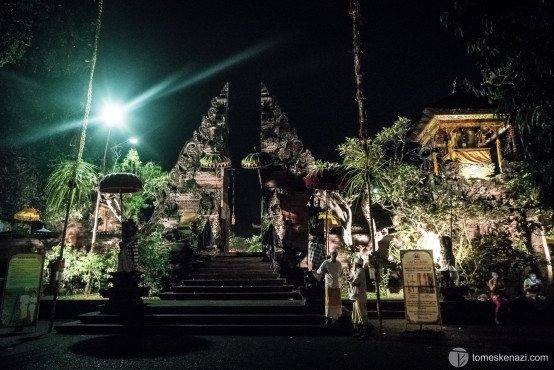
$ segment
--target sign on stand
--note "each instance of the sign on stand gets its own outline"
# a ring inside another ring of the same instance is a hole
[[[400,250],[402,270],[402,275],[406,318],[407,324],[432,325],[441,325],[440,305],[439,306],[433,256],[432,250]]]
[[[40,254],[32,253],[23,253],[13,255],[9,263],[1,310],[1,326],[26,326],[35,325],[38,314],[41,281],[43,265],[43,258]]]

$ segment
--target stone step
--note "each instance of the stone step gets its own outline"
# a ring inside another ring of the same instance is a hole
[[[266,279],[277,278],[280,276],[275,273],[244,273],[240,272],[234,273],[228,273],[230,272],[222,273],[199,272],[194,274],[193,277],[195,279],[240,279],[238,280],[247,279]]]
[[[324,303],[315,305],[304,305],[302,300],[289,300],[273,301],[269,300],[263,301],[234,301],[230,300],[220,301],[211,301],[205,300],[193,301],[166,300],[168,301],[161,301],[154,306],[147,306],[145,309],[145,314],[263,314],[273,314],[277,315],[288,314],[307,314],[324,315]],[[382,305],[382,311],[383,317],[404,317],[404,310],[395,308],[394,306]],[[369,317],[377,317],[375,304],[367,303]],[[346,310],[345,314],[352,310],[352,305],[342,304]],[[190,304],[193,302],[199,303],[194,305]]]
[[[98,334],[126,334],[138,335],[142,334],[147,335],[250,335],[275,336],[327,336],[332,335],[343,336],[351,334],[352,330],[351,325],[343,325],[339,327],[327,328],[320,324],[288,325],[258,325],[240,324],[218,325],[188,324],[139,325],[130,328],[120,324],[83,324],[78,321],[55,326],[55,330],[61,334],[89,335]]]
[[[166,293],[159,293],[160,299],[167,300],[290,300],[301,300],[302,298],[298,292],[251,292],[229,293],[186,293],[164,292]]]
[[[263,274],[267,273],[274,274],[273,270],[265,268],[253,268],[246,266],[239,266],[235,267],[205,267],[198,269],[195,275],[201,273],[207,273],[214,274],[214,273],[233,274],[239,273],[246,274]]]
[[[286,314],[309,314],[324,315],[324,306],[313,306],[305,305],[303,301],[299,300],[289,300],[239,301],[229,300],[221,301],[211,300],[188,301],[166,300],[158,302],[154,305],[147,305],[144,309],[144,314],[152,315],[155,314],[249,314],[275,314],[279,315]]]
[[[271,266],[271,261],[266,261],[259,257],[217,257],[205,262],[206,264],[221,263],[231,263],[238,264],[236,263],[256,264],[268,266]]]
[[[255,286],[233,286],[229,285],[223,286],[201,286],[203,285],[194,286],[188,285],[190,286],[175,286],[171,287],[171,291],[175,293],[233,293],[256,292],[290,292],[294,290],[294,286],[289,285],[273,286],[265,286],[261,285]]]
[[[263,314],[257,313],[235,314],[228,313],[214,314],[199,313],[197,314],[158,314],[146,315],[141,318],[141,325],[183,324],[225,325],[235,324],[264,325],[320,325],[325,322],[324,314],[297,313],[279,314]],[[82,324],[121,324],[121,317],[118,315],[108,315],[100,313],[92,313],[78,316]]]
[[[257,258],[259,259],[266,255],[265,253],[261,252],[218,252],[218,254],[213,257],[213,259],[228,258]]]
[[[215,280],[217,279],[204,280],[200,279],[186,280],[181,281],[181,286],[280,286],[285,284],[286,280],[278,278],[279,279],[223,279]]]

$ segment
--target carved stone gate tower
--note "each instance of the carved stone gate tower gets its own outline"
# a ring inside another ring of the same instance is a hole
[[[200,247],[216,246],[222,251],[228,251],[229,227],[231,218],[229,200],[229,188],[231,175],[228,144],[228,136],[229,130],[227,117],[229,84],[227,83],[220,92],[219,96],[212,99],[207,115],[203,117],[199,128],[195,130],[191,139],[185,143],[175,166],[171,171],[170,176],[172,188],[169,217],[164,220],[165,226],[176,230],[176,238],[180,241],[189,235],[193,237]],[[212,162],[209,167],[202,166],[202,160],[208,157],[217,158],[218,162]]]

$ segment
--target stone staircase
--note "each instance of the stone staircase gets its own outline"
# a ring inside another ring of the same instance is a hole
[[[212,261],[204,262],[190,280],[183,280],[179,286],[173,286],[170,292],[160,294],[160,299],[165,300],[251,300],[255,301],[268,300],[302,300],[301,296],[292,285],[286,285],[285,279],[281,279],[278,274],[274,273],[269,262],[260,262],[261,256],[256,254],[250,255],[219,254]]]
[[[351,333],[350,319],[347,315],[340,318],[341,325],[330,329],[323,327],[324,320],[324,305],[322,297],[311,304],[306,304],[297,290],[271,270],[270,263],[260,262],[261,255],[219,254],[210,261],[200,263],[191,279],[182,281],[168,292],[160,293],[160,301],[151,301],[133,312],[129,312],[118,315],[99,312],[86,313],[78,316],[79,320],[55,326],[57,332],[68,334],[108,334],[127,333],[133,335],[140,333],[149,334],[225,335],[342,335]],[[399,318],[404,316],[403,301],[383,302],[383,318]],[[369,301],[368,306],[370,319],[376,317],[375,301]],[[352,309],[352,302],[343,300],[343,304],[346,309]]]
[[[322,305],[313,306],[305,304],[299,292],[272,271],[270,263],[260,262],[261,256],[256,254],[252,255],[218,254],[212,261],[204,262],[199,266],[192,279],[183,281],[177,286],[173,286],[169,292],[161,293],[159,302],[146,304],[142,309],[140,315],[113,315],[97,312],[80,315],[78,321],[56,326],[58,333],[81,334],[122,333],[126,332],[152,334],[227,335],[329,335],[329,330],[323,327],[324,317],[324,309]]]

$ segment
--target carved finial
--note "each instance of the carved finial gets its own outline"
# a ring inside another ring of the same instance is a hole
[[[456,77],[453,82],[453,88],[451,94],[455,94],[457,91],[457,79],[458,81],[457,77]]]
[[[261,82],[261,95],[264,96],[269,96],[269,93],[267,88],[263,82]]]
[[[229,83],[227,82],[222,89],[219,95],[219,96],[218,100],[220,104],[225,104],[228,98],[229,88]]]

